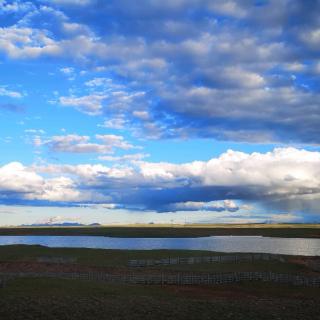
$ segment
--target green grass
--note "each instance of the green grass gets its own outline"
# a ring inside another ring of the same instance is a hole
[[[316,320],[319,314],[320,288],[308,288],[260,282],[247,282],[225,285],[199,286],[164,286],[111,284],[97,281],[87,281],[45,278],[37,279],[23,278],[9,281],[5,288],[0,288],[0,319],[7,320],[101,320],[112,319],[135,320],[141,319],[170,320],[218,319],[259,320],[279,319],[286,320]],[[222,254],[204,251],[178,250],[151,250],[147,251],[127,250],[112,250],[69,248],[50,248],[39,246],[15,245],[11,246],[0,246],[0,266],[3,261],[20,262],[35,262],[41,256],[64,257],[76,258],[78,265],[122,268],[127,271],[127,260],[134,259],[175,257],[204,256]],[[307,270],[294,263],[281,263],[273,261],[265,262],[257,261],[253,263],[238,263],[183,265],[174,265],[155,268],[154,272],[160,272],[156,269],[169,272],[177,271],[214,272],[241,271],[268,271],[292,273],[302,273]]]
[[[172,257],[191,257],[221,255],[231,255],[224,253],[203,251],[187,250],[114,250],[96,249],[74,248],[51,248],[35,245],[11,245],[9,246],[0,246],[0,261],[16,261],[35,262],[40,257],[66,257],[75,258],[77,264],[85,266],[107,267],[127,269],[128,260],[135,259],[158,259]],[[171,271],[212,272],[250,271],[269,271],[287,273],[301,273],[309,271],[306,267],[293,263],[285,262],[285,263],[274,261],[255,261],[251,263],[247,262],[235,263],[224,263],[214,264],[206,263],[190,265],[177,265],[149,267],[148,269],[155,270]],[[292,257],[286,255],[286,259],[291,259]],[[139,268],[136,270],[147,270],[144,268]],[[131,268],[130,271],[135,270]]]
[[[213,264],[203,263],[205,264],[184,265],[180,265],[164,266],[158,269],[165,270],[187,272],[202,272],[206,273],[233,272],[267,272],[286,273],[299,274],[309,271],[305,267],[300,265],[289,263],[282,263],[274,261],[256,261],[254,262],[228,263]]]
[[[101,297],[118,296],[135,296],[140,295],[165,296],[169,294],[155,286],[121,285],[109,284],[103,282],[74,280],[64,279],[40,278],[42,279],[23,278],[10,281],[7,287],[0,291],[0,297],[7,295],[18,297],[26,294],[30,297],[58,296],[64,297],[71,296],[76,297],[97,296]]]
[[[46,256],[51,257],[67,257],[76,258],[78,264],[111,267],[126,267],[128,263],[128,260],[135,259],[157,259],[180,256],[180,257],[199,256],[205,256],[219,254],[214,252],[202,251],[178,250],[114,250],[96,249],[74,248],[50,248],[38,245],[11,245],[7,246],[0,246],[0,261],[36,261],[38,257]]]
[[[320,289],[306,288],[298,288],[289,286],[260,283],[246,283],[231,285],[223,285],[200,287],[187,286],[183,287],[165,286],[111,285],[103,283],[74,280],[44,279],[19,279],[10,282],[6,288],[0,289],[0,319],[11,320],[63,320],[124,319],[128,320],[153,319],[157,320],[172,319],[177,320],[212,319],[267,320],[271,319],[294,320],[311,320],[318,319]]]
[[[0,290],[0,298],[7,296],[21,297],[25,295],[36,298],[48,296],[57,296],[66,297],[70,296],[77,297],[92,297],[97,296],[101,297],[120,296],[124,297],[137,296],[162,297],[165,298],[177,298],[181,297],[180,291],[175,286],[137,285],[111,284],[103,282],[63,279],[42,278],[40,279],[28,278],[22,278],[9,281],[6,287]],[[205,288],[208,293],[219,292],[226,290],[234,289],[242,293],[250,294],[259,296],[288,297],[303,297],[314,298],[314,295],[320,293],[320,288],[315,288],[297,287],[289,285],[282,285],[270,283],[254,282],[243,282],[243,283],[223,285],[207,286],[200,287],[201,289]],[[197,288],[193,286],[185,286],[191,288]]]
[[[320,224],[280,224],[274,225],[256,224],[250,225],[246,225],[186,225],[188,226],[178,225],[171,226],[165,225],[148,225],[116,226],[86,227],[27,227],[5,228],[0,228],[0,235],[56,235],[73,236],[77,235],[98,236],[121,237],[170,237],[174,238],[181,237],[200,237],[226,235],[236,235],[243,236],[248,235],[252,236],[256,235],[274,237],[295,237],[320,238]]]

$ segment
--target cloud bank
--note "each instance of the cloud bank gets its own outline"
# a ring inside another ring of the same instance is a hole
[[[235,212],[249,207],[241,207],[236,201],[247,203],[258,203],[268,208],[292,209],[293,203],[297,210],[302,208],[307,212],[320,214],[318,205],[320,200],[320,152],[291,148],[276,148],[272,152],[262,153],[244,153],[230,150],[206,162],[198,161],[183,164],[161,163],[153,163],[142,161],[136,161],[130,165],[109,167],[101,165],[51,165],[26,167],[19,163],[11,163],[0,168],[0,194],[2,203],[20,203],[26,201],[45,201],[58,204],[65,203],[70,205],[89,204],[108,204],[116,208],[124,208],[130,210],[155,210],[160,212],[171,211],[224,211]]]

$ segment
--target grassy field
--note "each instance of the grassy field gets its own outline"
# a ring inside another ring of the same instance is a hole
[[[172,257],[189,257],[223,255],[229,254],[215,252],[187,250],[111,250],[95,249],[73,248],[49,248],[41,246],[17,245],[0,246],[0,269],[1,267],[1,262],[27,262],[32,263],[37,262],[39,257],[58,257],[73,258],[78,266],[109,268],[121,268],[121,270],[130,272],[133,270],[128,268],[128,260],[135,259],[158,259]],[[234,263],[212,264],[177,265],[149,267],[148,269],[167,271],[182,271],[205,272],[257,271],[268,271],[288,273],[301,273],[310,271],[302,264],[291,263],[290,261],[296,258],[292,256],[286,256],[286,262],[282,263],[275,261],[261,261]]]
[[[112,285],[101,283],[70,280],[38,279],[20,279],[11,282],[9,286],[0,290],[0,319],[11,320],[72,320],[79,319],[84,320],[109,319],[137,320],[144,319],[171,319],[180,320],[211,319],[268,320],[272,319],[293,320],[314,320],[319,319],[319,289],[296,288],[282,285],[275,285],[256,283],[252,283],[232,285],[222,285],[207,287],[196,287],[188,286],[184,287],[164,286]]]
[[[5,288],[0,288],[0,320],[63,320],[124,319],[128,320],[155,319],[195,320],[200,319],[244,319],[249,320],[258,319],[309,320],[320,319],[320,288],[308,288],[258,282],[247,282],[225,285],[199,286],[174,286],[120,285],[90,281],[50,279],[22,279],[10,280]],[[56,265],[55,269],[68,269],[87,270],[94,267],[100,270],[122,272],[133,272],[127,266],[128,259],[135,259],[201,256],[222,254],[204,251],[170,250],[148,250],[144,251],[65,248],[50,248],[39,246],[12,245],[14,246],[0,246],[0,272],[6,270],[11,272],[37,269],[50,270],[52,264],[36,262],[39,257],[67,257],[76,259],[76,264],[68,265]],[[274,261],[213,264],[177,265],[141,269],[153,272],[175,272],[179,271],[198,272],[255,271],[269,271],[299,274],[310,273],[309,269],[295,257],[287,256],[285,263]]]
[[[207,225],[198,225],[138,225],[116,226],[84,227],[30,227],[0,228],[0,235],[59,235],[70,236],[81,235],[98,236],[121,237],[170,237],[174,238],[185,237],[200,237],[226,235],[253,236],[258,235],[271,237],[320,238],[320,224],[276,224],[272,225],[268,224],[216,225],[217,224]]]

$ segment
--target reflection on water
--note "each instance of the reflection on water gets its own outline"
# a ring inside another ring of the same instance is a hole
[[[36,244],[51,247],[76,247],[89,248],[112,249],[134,249],[139,250],[162,249],[179,249],[202,250],[225,252],[246,252],[269,253],[295,255],[301,255],[320,256],[320,239],[294,238],[277,238],[254,236],[215,236],[199,238],[117,238],[93,236],[0,236],[0,245],[23,244],[34,245]]]

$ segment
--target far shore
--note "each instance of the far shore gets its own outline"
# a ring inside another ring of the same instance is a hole
[[[33,226],[11,227],[0,227],[0,236],[10,235],[11,236],[36,235],[69,236],[92,236],[121,237],[128,238],[132,237],[145,238],[183,238],[217,236],[257,236],[274,237],[297,238],[320,238],[320,224],[285,224],[280,224],[188,224],[184,225],[174,224],[140,224],[122,225],[76,226],[72,227],[68,226],[45,226],[37,227]]]

